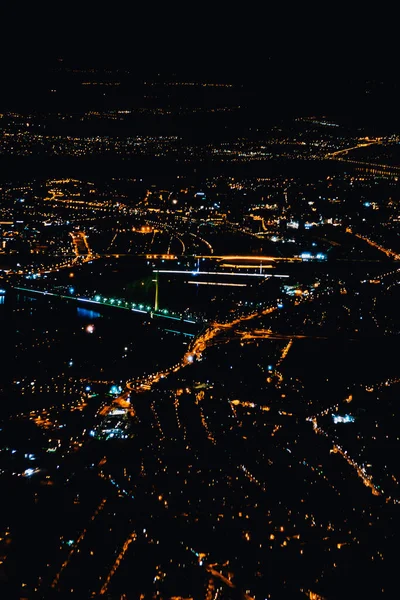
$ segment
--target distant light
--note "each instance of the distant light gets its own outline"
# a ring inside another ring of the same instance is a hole
[[[34,469],[30,468],[29,468],[24,471],[24,476],[28,477],[32,475],[35,471]]]
[[[69,293],[72,294],[74,293],[75,289],[72,287],[69,288]]]
[[[90,386],[86,386],[85,391],[87,392],[91,390],[91,387]]]
[[[298,229],[299,227],[299,222],[297,221],[290,221],[287,223],[287,227],[289,228]]]
[[[88,324],[90,325],[87,325],[86,329],[85,329],[87,333],[91,333],[90,334],[94,333],[95,329],[95,328],[93,324]]]
[[[346,414],[343,416],[332,414],[332,417],[335,424],[340,423],[350,423],[355,422],[355,417],[352,416],[348,414]]]

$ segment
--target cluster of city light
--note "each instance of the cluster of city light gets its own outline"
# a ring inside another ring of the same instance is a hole
[[[340,423],[351,423],[355,422],[355,417],[352,416],[348,414],[346,414],[343,416],[341,416],[337,414],[332,414],[332,417],[335,424]]]

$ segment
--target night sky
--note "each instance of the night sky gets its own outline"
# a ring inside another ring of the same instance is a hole
[[[52,11],[14,6],[3,11],[4,22],[16,25],[4,30],[1,68],[3,72],[2,103],[9,97],[20,101],[46,86],[49,72],[62,56],[64,65],[73,67],[126,68],[140,79],[160,73],[161,77],[228,81],[248,86],[258,100],[292,114],[313,112],[352,117],[361,114],[373,120],[396,118],[400,93],[396,80],[396,50],[390,15],[382,19],[379,15],[357,14],[354,19],[346,12],[328,10],[319,13],[287,7],[246,10],[210,10],[201,5],[181,10],[138,6],[130,7],[114,2],[111,10],[97,6],[72,9],[72,4],[60,3]]]

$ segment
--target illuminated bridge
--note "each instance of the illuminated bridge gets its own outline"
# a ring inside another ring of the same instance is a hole
[[[94,305],[127,310],[152,318],[168,320],[177,324],[180,323],[204,325],[204,320],[194,317],[189,319],[175,312],[165,308],[155,310],[152,306],[139,303],[129,302],[123,299],[115,298],[109,298],[99,295],[89,298],[53,292],[32,289],[23,287],[15,286],[13,289],[24,293],[37,295],[45,297],[56,298]],[[186,335],[193,335],[184,333]],[[177,333],[183,333],[180,331]]]
[[[219,262],[224,261],[232,262],[234,266],[238,266],[241,264],[246,264],[246,266],[260,266],[260,264],[268,263],[283,262],[297,262],[301,260],[301,258],[296,256],[294,257],[281,257],[275,256],[253,255],[216,255],[196,255],[195,258],[198,259],[207,259]]]

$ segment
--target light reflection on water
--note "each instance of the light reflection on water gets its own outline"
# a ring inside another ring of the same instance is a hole
[[[87,319],[95,319],[101,317],[101,314],[92,310],[89,310],[85,308],[78,307],[77,309],[77,313],[78,317],[84,318]]]

